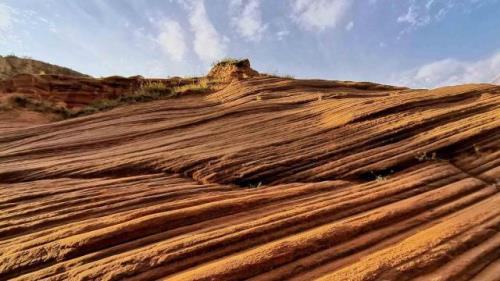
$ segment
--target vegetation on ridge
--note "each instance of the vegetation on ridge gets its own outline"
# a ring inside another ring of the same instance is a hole
[[[0,104],[0,110],[9,110],[15,108],[22,108],[29,109],[33,111],[45,113],[50,113],[59,115],[65,118],[70,116],[71,112],[67,107],[60,105],[54,103],[49,101],[30,98],[26,96],[22,95],[12,95],[6,99],[6,103]]]
[[[19,57],[13,54],[10,54],[6,56],[0,56],[0,79],[4,79],[12,76],[18,74],[26,73],[33,74],[56,74],[79,77],[89,77],[81,73],[73,70],[69,68],[51,64],[36,60],[29,57]]]
[[[180,86],[173,87],[169,87],[163,83],[158,81],[149,81],[145,82],[136,90],[131,93],[121,95],[114,99],[105,98],[97,99],[82,108],[70,109],[63,105],[60,105],[50,101],[37,99],[22,95],[13,95],[8,98],[6,104],[0,104],[0,110],[7,110],[15,108],[23,108],[42,113],[50,113],[60,115],[62,119],[77,117],[111,109],[123,105],[177,97],[179,95],[192,93],[196,94],[210,92],[213,88],[212,82],[205,78],[200,79],[193,79],[192,83]]]
[[[136,83],[129,88],[121,88],[118,95],[107,95],[102,91],[98,90],[94,91],[94,96],[90,93],[90,99],[83,103],[84,105],[80,107],[68,107],[65,99],[50,98],[42,100],[41,96],[29,94],[16,94],[19,93],[28,93],[24,90],[17,92],[15,88],[10,90],[11,97],[6,99],[0,105],[0,110],[8,110],[16,108],[22,108],[37,112],[54,114],[64,119],[86,115],[111,109],[123,105],[177,97],[177,96],[187,94],[204,94],[219,90],[225,85],[233,79],[240,78],[252,77],[259,74],[250,68],[250,63],[248,59],[225,58],[213,63],[213,67],[210,73],[204,77],[180,78],[176,81],[148,80],[144,80],[138,87]],[[20,59],[14,55],[10,55],[5,57],[0,57],[0,61],[25,63],[30,64],[35,61],[28,58]],[[26,73],[36,74],[55,73],[51,71],[38,71],[30,66],[29,69],[25,67]],[[117,93],[110,90],[109,94]]]
[[[111,109],[121,105],[137,103],[138,102],[144,102],[163,99],[173,98],[185,93],[204,93],[209,91],[212,89],[204,78],[197,81],[193,79],[193,83],[184,85],[183,86],[169,87],[162,82],[148,81],[144,83],[136,90],[132,93],[122,95],[115,99],[100,99],[94,100],[91,104],[73,112],[69,117],[73,117],[91,114],[93,113]]]
[[[234,66],[240,67],[245,66],[245,64],[249,63],[248,59],[242,59],[227,57],[226,57],[212,63],[212,67],[221,66],[236,65]]]

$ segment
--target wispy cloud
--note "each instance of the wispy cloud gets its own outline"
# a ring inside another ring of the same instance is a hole
[[[443,20],[450,11],[460,7],[464,12],[468,12],[483,5],[487,2],[493,2],[499,0],[486,0],[482,1],[476,0],[442,0],[438,1],[434,0],[409,0],[409,4],[407,10],[396,19],[398,23],[406,25],[399,35],[407,33],[435,22]]]
[[[290,34],[290,31],[286,30],[288,29],[284,29],[279,31],[275,33],[277,40],[282,40]]]
[[[246,1],[240,0],[231,0],[230,5],[231,24],[235,27],[240,36],[249,41],[260,41],[264,32],[267,28],[267,25],[263,23],[260,8],[260,0],[250,0]]]
[[[352,30],[352,29],[354,26],[354,22],[352,21],[350,21],[345,27],[346,30],[348,31]]]
[[[413,27],[426,25],[431,22],[431,18],[428,13],[422,12],[422,7],[412,2],[408,8],[407,12],[403,15],[402,15],[397,18],[397,22],[402,23],[406,23]]]
[[[0,3],[0,32],[2,32],[8,29],[11,25],[11,8],[5,5]]]
[[[206,11],[204,3],[202,0],[193,0],[191,1],[182,2],[189,12],[188,18],[191,28],[194,34],[193,47],[196,54],[203,62],[208,63],[212,62],[226,55],[227,46],[223,38],[217,31],[210,20]]]
[[[300,25],[303,29],[312,30],[324,30],[328,28],[334,28],[345,18],[347,13],[353,2],[349,0],[294,0],[291,2],[292,10],[292,19]]]
[[[184,36],[184,32],[182,28],[178,22],[169,19],[165,19],[160,26],[161,31],[157,37],[157,41],[162,50],[174,60],[179,61],[183,59],[187,48]]]
[[[25,45],[21,41],[19,37],[20,32],[16,30],[16,26],[20,23],[29,23],[33,24],[37,23],[37,19],[33,16],[32,11],[20,12],[19,10],[5,4],[0,3],[0,47],[9,46],[16,46],[17,50],[15,51],[19,54],[22,48],[23,50]],[[9,54],[13,53],[12,48],[9,48]],[[27,33],[27,30],[23,30],[22,32]]]
[[[452,58],[448,58],[423,65],[420,67],[403,72],[401,75],[395,75],[393,78],[393,83],[414,87],[430,88],[448,85],[453,85],[467,83],[492,83],[500,74],[500,51],[482,60],[472,62],[470,61],[462,61]]]

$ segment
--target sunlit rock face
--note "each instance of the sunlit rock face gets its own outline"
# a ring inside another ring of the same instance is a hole
[[[244,62],[215,66],[208,77],[232,80],[215,91],[117,107],[111,110],[68,120],[7,130],[0,134],[0,279],[46,280],[288,280],[496,280],[498,271],[500,200],[498,185],[500,174],[500,87],[486,84],[466,85],[427,90],[416,90],[364,82],[305,80],[258,75]],[[78,93],[95,86],[87,80],[50,76],[61,92]],[[49,76],[22,76],[12,83],[43,85]],[[112,78],[97,85],[116,89],[136,78]]]

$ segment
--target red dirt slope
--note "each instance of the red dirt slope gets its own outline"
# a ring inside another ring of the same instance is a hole
[[[254,77],[234,81],[223,90],[210,94],[131,105],[92,115],[3,133],[0,139],[0,279],[31,280],[402,280],[500,280],[500,197],[498,184],[500,176],[500,87],[486,84],[457,86],[431,90],[412,90],[368,83]]]
[[[126,78],[124,77],[115,76],[99,79],[87,77],[81,77],[58,75],[46,75],[18,74],[8,79],[0,80],[0,95],[5,94],[22,94],[27,96],[55,102],[59,102],[63,103],[69,107],[79,107],[90,104],[94,100],[103,98],[112,99],[124,94],[130,93],[137,89],[145,82],[160,82],[170,87],[186,84],[187,81],[180,79],[145,79],[139,76]]]

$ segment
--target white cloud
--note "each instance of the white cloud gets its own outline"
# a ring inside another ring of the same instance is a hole
[[[408,8],[406,12],[397,18],[397,22],[405,25],[405,26],[398,35],[398,39],[404,34],[410,33],[412,31],[425,26],[435,21],[439,21],[443,19],[448,12],[455,6],[455,3],[449,0],[448,2],[444,1],[436,2],[433,0],[422,1],[410,0]]]
[[[335,28],[337,24],[345,18],[347,12],[351,6],[353,1],[347,0],[292,0],[292,19],[296,22],[303,28],[309,30],[323,30],[327,28]]]
[[[348,31],[352,30],[352,29],[354,26],[354,22],[352,21],[350,21],[345,27],[346,30]]]
[[[286,30],[288,29],[285,29],[281,30],[277,32],[276,33],[276,37],[278,40],[282,40],[283,39],[290,34],[290,31]]]
[[[411,70],[404,72],[400,75],[393,76],[393,83],[413,87],[431,88],[449,85],[454,85],[468,83],[492,83],[500,73],[500,51],[498,51],[490,57],[475,62],[465,61],[449,58],[433,62]]]
[[[203,0],[193,0],[183,3],[188,10],[189,14],[189,22],[194,35],[193,46],[195,52],[202,61],[206,63],[210,63],[225,56],[227,47],[226,45],[226,41],[217,31],[208,17]]]
[[[267,25],[263,24],[261,15],[260,6],[260,0],[249,0],[244,4],[242,0],[231,0],[230,5],[231,23],[236,29],[239,34],[244,38],[249,41],[260,41],[263,34],[267,28]]]
[[[157,37],[157,41],[163,51],[170,56],[173,60],[177,61],[181,61],[184,57],[187,48],[184,37],[184,32],[182,28],[178,22],[171,20],[167,19],[162,22],[160,27],[161,31]]]
[[[421,13],[420,10],[421,10],[420,6],[416,5],[417,4],[412,3],[409,7],[406,13],[407,14],[402,15],[397,18],[397,22],[402,23],[406,23],[412,26],[422,26],[426,25],[431,22],[430,21],[431,19],[429,15]]]
[[[0,3],[0,31],[5,31],[10,28],[12,21],[11,15],[12,11],[11,8],[5,5]]]
[[[21,21],[24,14],[20,14],[19,11],[5,4],[0,3],[0,47],[5,47],[9,50],[12,50],[14,45],[20,49],[24,48],[23,44],[19,37],[19,33],[16,29],[17,24]]]
[[[425,26],[434,22],[438,22],[444,19],[449,12],[454,9],[462,9],[463,12],[469,13],[473,10],[480,7],[489,1],[469,0],[442,0],[438,1],[434,0],[409,0],[409,5],[406,11],[397,18],[397,22],[406,25],[399,35],[404,34]],[[496,1],[498,0],[491,0]]]

